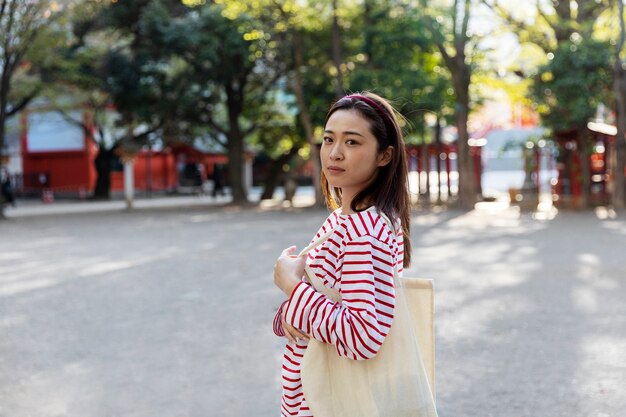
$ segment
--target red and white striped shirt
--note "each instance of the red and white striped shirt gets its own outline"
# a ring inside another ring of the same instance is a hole
[[[322,225],[314,240],[332,229],[331,237],[308,254],[307,263],[326,286],[334,288],[341,293],[342,303],[336,303],[317,291],[308,283],[302,282],[297,285],[289,299],[281,305],[273,321],[274,332],[279,336],[284,336],[281,323],[282,310],[286,308],[286,321],[317,340],[334,345],[339,355],[356,360],[365,360],[375,356],[389,331],[394,315],[394,262],[398,267],[398,273],[402,273],[404,249],[401,228],[396,236],[373,206],[365,211],[342,216],[340,208],[332,213]],[[283,358],[282,371],[282,393],[281,416],[312,417],[302,390],[300,375],[300,366],[308,342],[304,340],[297,343],[287,342]]]

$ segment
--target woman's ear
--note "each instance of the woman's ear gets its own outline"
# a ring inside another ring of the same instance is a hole
[[[393,152],[394,150],[393,146],[388,146],[385,150],[379,153],[378,160],[378,166],[380,167],[385,166],[391,162],[393,156]]]

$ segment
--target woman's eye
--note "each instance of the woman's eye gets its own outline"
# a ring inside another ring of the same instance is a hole
[[[358,143],[357,141],[350,139],[346,141],[346,144],[351,145],[357,145]]]
[[[332,143],[332,138],[328,137],[323,137],[323,141],[326,143]]]

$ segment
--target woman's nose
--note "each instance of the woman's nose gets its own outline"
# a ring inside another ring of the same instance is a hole
[[[343,153],[341,148],[340,145],[336,144],[332,147],[330,154],[329,155],[332,160],[339,160],[343,157]]]

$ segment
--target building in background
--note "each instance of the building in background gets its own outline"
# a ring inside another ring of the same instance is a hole
[[[18,192],[24,195],[39,195],[45,192],[85,198],[93,192],[97,177],[94,161],[98,153],[98,147],[90,133],[90,129],[85,130],[67,120],[57,112],[44,110],[38,111],[26,111],[22,113],[20,121],[12,132],[13,138],[9,168],[17,178]],[[185,191],[186,185],[204,186],[211,177],[216,163],[224,167],[228,161],[226,154],[213,150],[205,150],[184,143],[169,147],[153,149],[146,147],[139,151],[134,161],[134,185],[136,191],[144,193]],[[123,168],[122,162],[118,157],[114,157],[111,164],[111,192],[122,192],[124,187]],[[88,114],[76,110],[69,115],[75,120],[83,120],[88,126]]]

